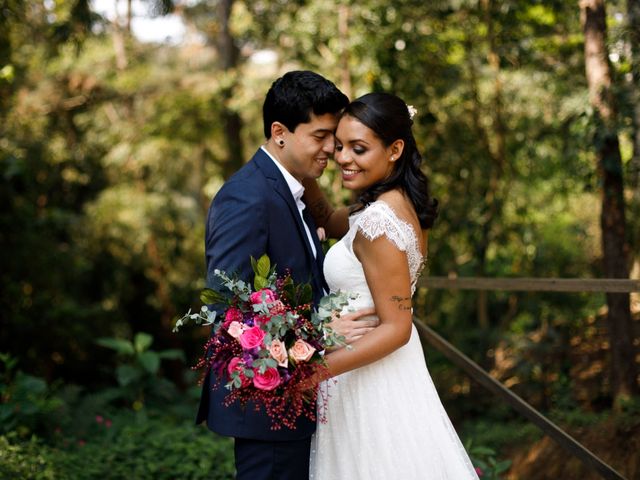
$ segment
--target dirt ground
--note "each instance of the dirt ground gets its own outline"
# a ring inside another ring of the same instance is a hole
[[[569,432],[572,436],[628,480],[640,480],[640,418],[635,425],[621,425],[616,421],[611,420],[597,426]],[[585,464],[566,451],[550,438],[545,437],[530,448],[528,452],[515,453],[513,457],[513,463],[509,473],[505,478],[512,480],[597,480],[604,478],[591,467]]]

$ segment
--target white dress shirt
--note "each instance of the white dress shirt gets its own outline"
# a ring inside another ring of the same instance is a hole
[[[259,147],[270,157],[282,174],[291,192],[294,199],[307,236],[308,241],[313,253],[315,259],[317,255],[316,249],[308,226],[304,220],[303,211],[306,207],[302,199],[305,190],[302,184],[285,169],[278,161],[278,160],[271,155],[264,146]]]

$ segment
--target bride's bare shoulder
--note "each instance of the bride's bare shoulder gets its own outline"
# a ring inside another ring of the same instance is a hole
[[[400,190],[392,190],[385,192],[378,197],[378,200],[382,201],[388,205],[396,214],[401,219],[413,224],[415,219],[417,218],[414,208],[409,198]]]

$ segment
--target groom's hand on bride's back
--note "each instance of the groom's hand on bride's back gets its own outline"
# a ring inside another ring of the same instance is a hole
[[[333,330],[338,334],[344,336],[347,344],[353,343],[378,326],[380,322],[373,307],[370,307],[351,312],[335,315],[330,325]]]

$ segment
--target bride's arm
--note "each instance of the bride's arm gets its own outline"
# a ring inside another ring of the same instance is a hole
[[[380,320],[380,325],[352,344],[352,349],[342,349],[332,352],[325,356],[329,370],[329,375],[334,376],[358,368],[376,361],[391,353],[407,343],[410,338],[412,327],[411,292],[410,275],[406,254],[399,249],[383,235],[370,242],[359,232],[353,242],[354,252],[362,264],[366,280],[372,295],[376,312]]]
[[[315,179],[306,179],[302,182],[305,189],[303,199],[317,226],[323,228],[329,238],[341,238],[348,231],[349,225],[348,221],[349,211],[349,207],[343,207],[336,209],[333,208],[320,188]]]

